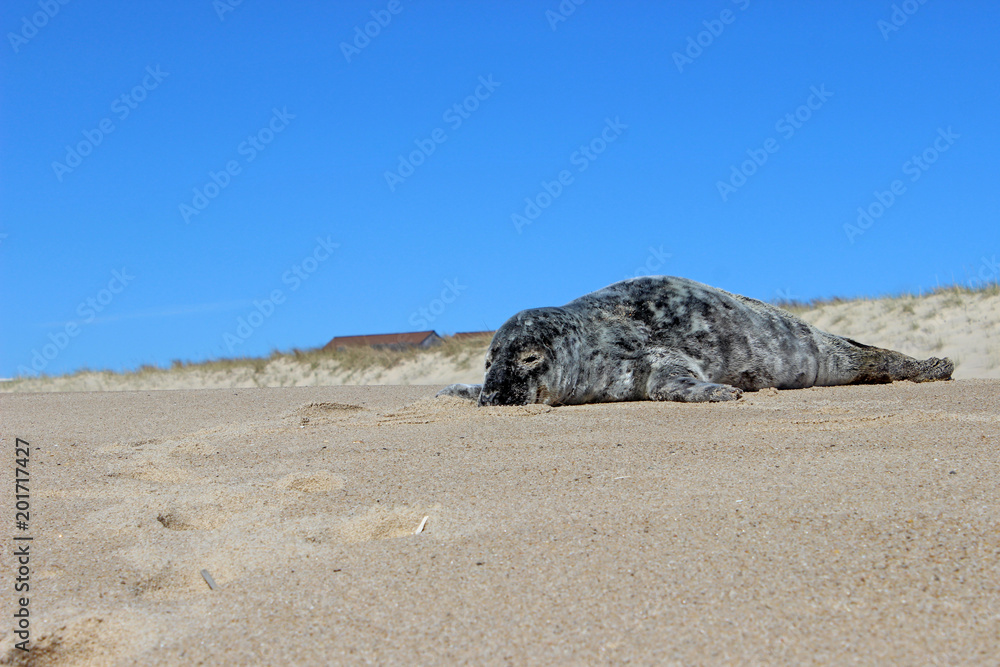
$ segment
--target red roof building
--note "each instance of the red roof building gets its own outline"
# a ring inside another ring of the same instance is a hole
[[[426,348],[440,344],[442,340],[435,331],[351,336],[339,336],[334,338],[325,345],[323,349],[328,350],[353,347],[370,347],[378,349],[394,349],[398,350],[417,347]]]

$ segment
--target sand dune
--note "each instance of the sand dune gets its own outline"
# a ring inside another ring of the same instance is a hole
[[[1000,378],[1000,296],[989,292],[961,292],[948,291],[927,296],[843,302],[823,305],[796,313],[818,328],[855,339],[868,344],[896,350],[915,357],[950,357],[956,364],[955,378]]]
[[[639,403],[481,408],[453,399],[432,399],[435,387],[350,387],[20,394],[0,395],[0,429],[11,446],[15,435],[31,442],[32,505],[31,655],[14,650],[10,614],[0,628],[0,663],[21,665],[454,663],[477,664],[928,664],[995,664],[1000,635],[1000,383],[992,379],[763,392],[724,404]],[[10,540],[5,540],[0,568],[15,572]]]
[[[292,355],[276,355],[269,359],[217,364],[196,364],[174,369],[153,369],[132,373],[87,372],[66,376],[21,379],[0,384],[0,391],[74,391],[273,387],[292,386],[445,384],[457,382],[476,383],[482,380],[483,359],[489,340],[485,338],[434,350],[395,355],[387,352],[368,362],[354,354],[346,360],[339,354],[311,354],[305,360]],[[810,308],[794,308],[794,312],[819,328],[873,345],[893,349],[918,358],[949,356],[956,364],[955,379],[1000,378],[1000,297],[994,289],[976,292],[949,291],[921,297],[902,297],[829,303]]]

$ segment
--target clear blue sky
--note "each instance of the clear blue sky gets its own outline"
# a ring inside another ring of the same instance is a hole
[[[92,367],[114,369],[319,346],[334,336],[433,329],[441,333],[495,328],[519,309],[563,302],[643,271],[683,276],[765,300],[885,294],[997,278],[1000,241],[1000,7],[995,2],[889,1],[764,2],[759,0],[687,2],[495,2],[376,1],[291,4],[264,0],[110,3],[7,0],[0,13],[0,273],[0,377]]]

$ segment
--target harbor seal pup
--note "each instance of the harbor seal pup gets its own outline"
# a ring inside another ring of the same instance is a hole
[[[643,400],[696,402],[736,400],[746,391],[889,382],[896,380],[928,381],[950,379],[954,366],[949,359],[918,360],[894,351],[869,346],[818,329],[781,308],[683,278],[663,276],[648,276],[622,281],[558,307],[526,309],[511,317],[495,334],[487,353],[484,385],[450,385],[436,394],[477,400],[479,405],[572,404]]]

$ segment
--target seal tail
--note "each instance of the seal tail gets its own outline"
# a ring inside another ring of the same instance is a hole
[[[873,383],[885,383],[902,380],[917,382],[944,380],[950,380],[954,369],[954,364],[950,359],[933,358],[919,360],[898,352],[862,344],[846,338],[850,343],[863,350],[863,355],[854,384]]]

